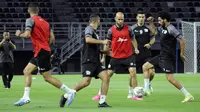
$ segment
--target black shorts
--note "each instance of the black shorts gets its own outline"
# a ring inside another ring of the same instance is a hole
[[[49,71],[51,67],[50,62],[50,52],[43,49],[41,49],[38,54],[37,57],[33,57],[30,61],[30,63],[34,64],[34,65],[38,66],[38,68],[40,72],[40,73]]]
[[[149,60],[148,62],[157,67],[161,68],[163,71],[163,72],[168,73],[174,73],[174,69],[175,59],[168,56],[163,56],[160,55],[156,56]]]
[[[100,78],[98,76],[100,72],[104,71],[105,69],[104,65],[103,67],[102,64],[98,63],[99,64],[95,63],[87,62],[89,63],[86,63],[82,64],[82,71],[83,77],[93,77],[97,79]]]
[[[38,61],[36,57],[34,57],[28,62],[36,66],[38,66]]]
[[[14,67],[14,63],[12,62],[3,62],[1,63],[0,64],[0,69],[2,70],[0,70],[2,74],[12,74],[13,72]]]
[[[108,69],[111,70],[116,70],[122,67],[125,69],[127,69],[131,67],[136,67],[136,62],[135,64],[136,58],[136,56],[134,55],[129,56],[131,57],[119,59],[115,58],[111,58],[110,63],[108,66]]]
[[[151,59],[151,55],[149,54],[143,53],[139,53],[139,55],[136,55],[136,63],[137,67],[136,65],[137,72],[143,73],[142,72],[142,68],[143,64],[150,60]]]

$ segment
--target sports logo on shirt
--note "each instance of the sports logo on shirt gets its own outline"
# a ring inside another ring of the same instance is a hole
[[[163,35],[164,34],[167,34],[167,30],[162,30]]]
[[[105,69],[105,66],[101,66],[102,69]]]
[[[148,32],[149,30],[145,28],[144,31],[144,32]]]
[[[111,65],[109,63],[108,68],[111,68]]]
[[[120,37],[119,38],[117,41],[118,42],[124,42],[128,41],[128,39],[124,39]]]
[[[140,30],[140,34],[143,34],[143,30]]]
[[[86,75],[90,75],[91,73],[91,71],[87,70],[86,71]]]

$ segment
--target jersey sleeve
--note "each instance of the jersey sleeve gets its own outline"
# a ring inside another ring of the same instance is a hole
[[[176,38],[181,38],[182,37],[180,33],[174,26],[170,26],[168,30],[171,32],[169,32],[170,34],[171,35]]]
[[[133,39],[135,37],[133,29],[129,26],[128,28],[131,39]]]
[[[93,33],[94,33],[94,29],[91,27],[86,27],[85,30],[85,37],[92,37]]]
[[[107,33],[107,35],[106,39],[111,40],[112,40],[112,32],[111,28],[110,28]]]
[[[29,30],[32,31],[34,24],[34,20],[32,18],[28,18],[26,21],[25,28],[25,30]]]

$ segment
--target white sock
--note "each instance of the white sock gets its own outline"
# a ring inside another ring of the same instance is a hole
[[[106,98],[106,96],[105,95],[101,95],[100,98],[99,104],[101,104],[105,102]]]
[[[133,87],[129,87],[129,89],[128,93],[131,94],[133,93]]]
[[[68,87],[64,84],[61,84],[63,85],[59,88],[62,90],[67,93],[72,92],[70,91],[74,91]]]
[[[144,89],[146,90],[150,90],[149,86],[150,84],[150,83],[149,79],[144,79]]]
[[[180,90],[184,93],[185,96],[190,95],[190,94],[183,86]]]
[[[25,99],[30,99],[30,87],[25,87],[24,90],[24,94],[22,98]]]
[[[99,89],[98,95],[101,95],[101,89]]]

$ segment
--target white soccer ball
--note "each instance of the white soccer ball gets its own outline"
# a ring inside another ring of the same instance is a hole
[[[145,95],[144,88],[142,87],[135,87],[134,90],[134,95],[141,98]]]

